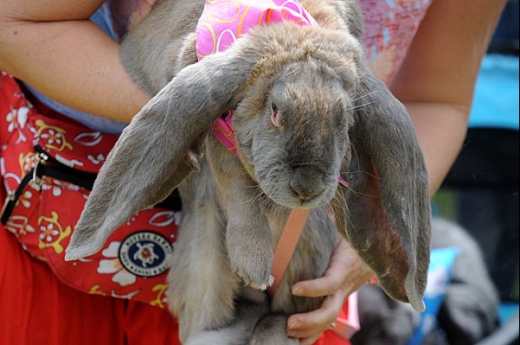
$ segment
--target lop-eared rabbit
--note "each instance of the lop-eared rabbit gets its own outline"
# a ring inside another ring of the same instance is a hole
[[[203,0],[189,1],[162,0],[157,3],[149,16],[132,31],[122,44],[122,60],[128,71],[140,86],[155,96],[136,116],[124,131],[100,172],[67,251],[67,260],[77,259],[96,253],[114,230],[135,212],[160,202],[178,186],[183,202],[183,219],[171,263],[168,298],[171,310],[179,319],[181,340],[186,345],[227,344],[298,344],[284,334],[287,315],[318,309],[322,299],[294,297],[290,287],[296,282],[323,276],[340,235],[347,239],[368,267],[376,273],[383,288],[394,299],[410,303],[416,310],[422,310],[429,260],[430,214],[426,167],[409,116],[403,106],[371,72],[364,61],[360,40],[363,30],[362,15],[356,1],[350,0],[302,0],[301,4],[320,25],[303,27],[289,21],[257,26],[235,42],[228,50],[211,55],[197,63],[195,28],[205,5]],[[272,283],[271,270],[273,251],[290,212],[294,208],[312,209],[290,264],[276,294],[269,299],[262,289]],[[209,129],[216,118],[233,109],[237,156],[226,149]],[[348,187],[337,185],[340,177],[348,183]]]

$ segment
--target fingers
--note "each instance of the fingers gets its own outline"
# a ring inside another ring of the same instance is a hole
[[[368,280],[372,273],[364,269],[361,260],[357,254],[345,240],[340,240],[330,260],[328,268],[323,277],[308,281],[299,282],[294,285],[292,291],[294,295],[306,297],[319,297],[332,295],[342,288],[345,292],[345,296],[347,296],[355,291]]]
[[[332,295],[338,291],[343,284],[346,277],[348,277],[351,265],[349,265],[349,259],[347,249],[341,241],[336,248],[330,260],[328,268],[323,277],[308,281],[299,282],[294,285],[292,291],[294,295],[308,297],[319,297]]]
[[[332,295],[338,291],[342,285],[345,276],[348,271],[349,270],[343,269],[340,270],[330,268],[323,277],[308,281],[304,281],[296,283],[293,287],[292,292],[295,296],[310,297],[319,297]]]
[[[333,295],[325,298],[320,309],[308,313],[292,315],[288,320],[287,326],[288,328],[287,334],[291,337],[299,339],[304,339],[309,338],[313,339],[318,335],[322,333],[329,328],[331,324],[335,321],[342,308],[344,300],[344,293],[337,293]]]

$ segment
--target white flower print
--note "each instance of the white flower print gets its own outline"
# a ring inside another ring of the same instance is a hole
[[[24,128],[26,123],[27,123],[28,118],[29,108],[24,106],[24,107],[19,108],[17,113],[18,121],[20,128]]]
[[[9,219],[6,225],[6,229],[7,229],[11,232],[17,235],[26,235],[29,233],[33,233],[36,231],[34,227],[28,223],[28,218],[23,216],[12,215]]]
[[[33,197],[33,193],[31,191],[27,190],[19,197],[19,203],[20,203],[26,208],[30,208],[31,206],[31,198]]]
[[[49,243],[53,243],[53,238],[54,236],[58,236],[61,232],[59,230],[54,228],[54,224],[53,223],[49,223],[45,226],[46,225],[41,225],[40,228],[41,233],[40,233],[39,237],[41,241]]]
[[[60,146],[62,143],[62,134],[58,132],[53,129],[49,129],[48,131],[42,134],[41,133],[41,138],[45,139],[47,142],[47,144],[51,145],[56,144],[56,146]]]
[[[21,235],[25,235],[29,233],[34,233],[36,230],[30,224],[26,223],[20,230],[19,232]]]
[[[102,251],[102,255],[108,259],[100,260],[97,272],[101,274],[113,274],[112,281],[119,284],[121,286],[128,286],[134,284],[136,281],[136,276],[127,271],[123,266],[120,261],[118,257],[118,251],[121,244],[120,242],[112,242],[109,247]]]
[[[80,191],[80,187],[71,183],[65,182],[57,179],[44,177],[44,184],[42,185],[42,189],[45,190],[51,190],[53,195],[53,196],[58,197],[62,195],[62,190]]]
[[[12,109],[7,115],[6,120],[8,123],[8,132],[11,133],[18,128],[18,125],[16,115],[16,109]]]
[[[34,167],[36,162],[35,157],[33,154],[27,154],[23,160],[23,171],[27,173],[28,172]]]
[[[87,155],[88,160],[92,162],[94,164],[99,165],[104,163],[106,159],[104,155],[100,153],[96,156],[90,155]]]
[[[8,124],[7,128],[10,133],[15,131],[19,131],[19,138],[17,142],[25,142],[27,139],[20,130],[20,129],[24,128],[27,122],[29,109],[29,108],[24,106],[18,109],[13,109],[6,115],[6,120]]]
[[[42,190],[51,190],[54,197],[59,197],[62,193],[62,187],[58,185],[56,185],[52,183],[46,183],[42,185]]]

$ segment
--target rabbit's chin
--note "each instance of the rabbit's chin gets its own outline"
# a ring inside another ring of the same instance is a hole
[[[326,189],[323,193],[317,196],[304,200],[297,195],[290,187],[284,188],[278,188],[271,191],[264,189],[263,190],[266,196],[276,204],[285,207],[293,209],[299,208],[300,209],[312,209],[320,207],[325,205],[329,203],[334,196],[337,186],[333,186],[335,187]]]

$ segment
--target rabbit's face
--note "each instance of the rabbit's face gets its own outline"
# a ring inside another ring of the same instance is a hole
[[[255,97],[247,98],[239,105],[235,114],[235,126],[240,156],[247,170],[266,195],[277,204],[292,208],[314,208],[330,202],[337,189],[341,163],[349,147],[348,129],[353,125],[353,100],[345,88],[354,88],[357,83],[357,73],[353,63],[350,84],[346,85],[333,69],[323,62],[316,59],[309,58],[301,62],[295,62],[286,66],[270,80],[269,92],[258,93],[254,91]]]

